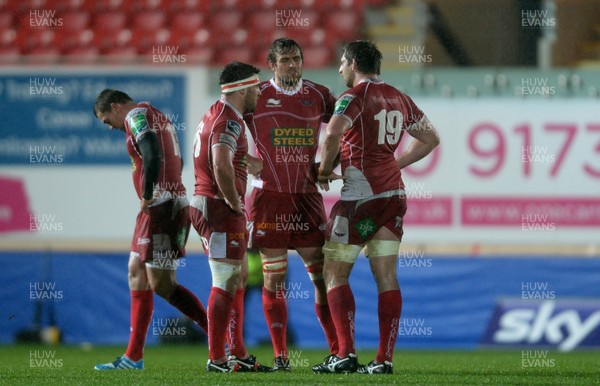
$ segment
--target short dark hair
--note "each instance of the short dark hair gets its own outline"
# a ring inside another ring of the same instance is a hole
[[[343,55],[350,65],[354,59],[358,69],[361,73],[368,74],[375,74],[379,75],[381,66],[382,57],[381,53],[374,43],[367,41],[355,41],[345,45],[343,49]]]
[[[241,62],[233,61],[226,65],[220,75],[219,84],[224,84],[241,80],[249,77],[260,72],[260,70],[254,66]]]
[[[94,114],[97,118],[99,113],[104,113],[110,111],[112,103],[118,103],[123,104],[133,100],[128,94],[119,90],[106,88],[96,97],[94,105]]]
[[[267,61],[272,63],[276,63],[277,59],[277,54],[281,55],[292,52],[293,50],[297,48],[299,52],[301,58],[303,61],[303,53],[302,49],[298,43],[292,39],[285,37],[274,40],[269,50],[267,57]]]

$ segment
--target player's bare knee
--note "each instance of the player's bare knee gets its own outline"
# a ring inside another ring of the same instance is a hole
[[[382,274],[375,275],[375,279],[378,290],[379,293],[399,289],[398,281],[396,275],[390,273],[382,275]]]
[[[310,279],[313,283],[317,281],[323,281],[324,276],[323,275],[323,271],[324,259],[320,258],[310,261],[304,263],[304,264]]]
[[[264,286],[267,290],[272,291],[277,291],[283,289],[285,284],[286,274],[284,273],[264,273]]]

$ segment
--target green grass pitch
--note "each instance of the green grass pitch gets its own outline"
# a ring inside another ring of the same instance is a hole
[[[125,347],[94,347],[19,345],[15,346],[0,346],[0,384],[7,385],[205,385],[333,385],[352,384],[363,385],[396,384],[445,385],[452,384],[465,385],[498,384],[509,385],[583,385],[600,384],[599,357],[598,352],[589,351],[566,353],[544,350],[479,351],[411,351],[397,350],[394,356],[394,375],[330,374],[313,374],[310,367],[321,361],[327,353],[323,350],[290,349],[294,369],[289,373],[234,373],[226,374],[206,373],[204,368],[207,358],[207,346],[175,345],[150,346],[145,349],[145,371],[116,371],[100,372],[92,369],[95,364],[111,361],[123,352]],[[254,347],[250,351],[258,357],[262,364],[270,364],[272,352],[270,347]],[[374,357],[375,351],[358,351],[359,362],[366,363]]]

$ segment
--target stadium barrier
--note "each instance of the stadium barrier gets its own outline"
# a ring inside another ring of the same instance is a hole
[[[415,349],[474,349],[480,347],[542,347],[565,351],[577,349],[600,349],[600,296],[598,292],[600,260],[576,256],[568,258],[510,257],[481,258],[433,255],[401,250],[398,261],[398,275],[403,295],[403,307],[398,334],[397,347]],[[11,269],[0,270],[0,283],[13,283],[0,293],[3,315],[0,319],[0,344],[7,344],[37,331],[60,330],[65,344],[126,344],[129,332],[129,302],[126,271],[127,253],[23,252],[12,251],[0,253],[0,263]],[[315,316],[313,287],[298,255],[290,257],[289,275],[284,289],[288,300],[290,341],[301,347],[325,348],[326,340]],[[377,347],[378,341],[376,287],[366,259],[360,257],[350,278],[356,301],[356,342],[358,349]],[[148,344],[199,341],[197,330],[188,323],[166,302],[156,296],[155,308],[148,336]],[[206,256],[190,250],[178,272],[178,280],[190,288],[206,304],[210,289],[210,273]],[[248,288],[245,312],[245,333],[247,344],[253,345],[270,341],[262,310],[260,288]]]

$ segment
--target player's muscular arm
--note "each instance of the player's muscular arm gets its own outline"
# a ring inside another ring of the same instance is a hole
[[[414,138],[414,139],[410,144],[406,151],[405,151],[396,158],[397,163],[400,169],[410,165],[418,161],[428,155],[439,144],[440,140],[437,132],[431,123],[425,118],[423,122],[412,127],[412,128],[406,132]]]
[[[215,146],[212,150],[212,158],[214,169],[215,178],[220,191],[227,204],[235,212],[241,214],[243,213],[243,207],[240,196],[238,194],[235,187],[235,170],[233,164],[234,153],[231,149],[225,146]]]
[[[334,115],[329,122],[327,126],[321,153],[321,161],[319,167],[319,182],[326,182],[331,179],[335,179],[340,178],[333,171],[340,148],[340,141],[344,133],[350,126],[348,119],[340,115]]]
[[[140,138],[138,144],[142,157],[144,177],[144,190],[142,194],[142,201],[141,210],[147,213],[147,206],[153,201],[153,191],[159,177],[162,155],[158,139],[156,134],[152,132],[148,132]]]

